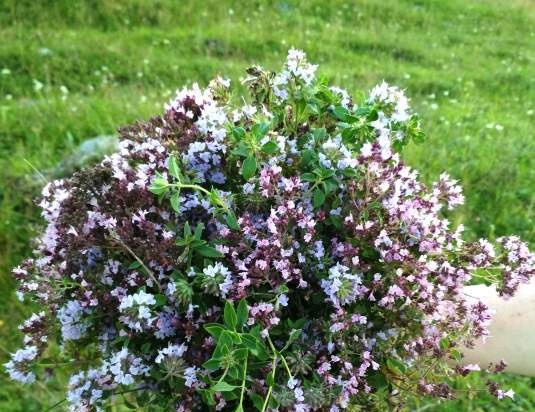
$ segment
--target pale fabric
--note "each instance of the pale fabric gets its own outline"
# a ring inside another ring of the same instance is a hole
[[[495,363],[503,359],[508,363],[506,371],[535,377],[535,281],[531,281],[529,284],[521,285],[514,297],[505,300],[499,297],[494,287],[488,287],[483,285],[469,286],[464,289],[467,296],[481,299],[486,304],[495,312],[490,328],[490,335],[484,343],[479,339],[474,349],[463,349],[464,356],[463,363],[468,364],[478,363],[483,370],[491,362]]]

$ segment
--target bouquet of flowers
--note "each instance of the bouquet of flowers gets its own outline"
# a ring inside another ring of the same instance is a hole
[[[49,355],[48,342],[57,340],[72,372],[66,397],[72,411],[99,411],[109,399],[122,394],[128,407],[180,411],[339,411],[350,406],[370,410],[395,393],[400,399],[413,393],[451,399],[455,394],[451,379],[481,368],[474,365],[460,366],[462,348],[487,335],[491,312],[482,302],[465,297],[463,287],[477,279],[496,282],[501,294],[508,297],[534,274],[535,256],[516,236],[500,238],[495,246],[484,239],[470,243],[462,242],[462,227],[451,228],[445,212],[464,202],[460,186],[445,173],[430,188],[419,181],[417,171],[402,163],[399,153],[407,143],[425,138],[402,90],[382,82],[362,101],[354,101],[345,90],[328,85],[301,51],[291,49],[281,72],[276,73],[254,66],[243,81],[250,93],[245,99],[231,91],[229,80],[217,77],[205,90],[196,85],[178,91],[162,115],[120,130],[119,150],[98,164],[45,186],[40,204],[46,224],[38,239],[34,256],[14,269],[20,299],[35,302],[43,310],[30,316],[21,326],[25,347],[13,354],[6,367],[12,379],[31,384],[41,373],[39,360]],[[489,380],[487,388],[499,398],[509,394]],[[504,369],[504,362],[482,366],[489,374]]]

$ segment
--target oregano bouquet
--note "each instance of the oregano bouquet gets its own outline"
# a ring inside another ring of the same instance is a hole
[[[308,63],[303,52],[291,49],[281,72],[275,73],[256,67],[249,68],[244,82],[250,94],[244,98],[232,92],[229,81],[218,77],[204,90],[196,85],[178,91],[161,116],[121,129],[119,150],[100,163],[45,186],[40,203],[46,224],[36,243],[34,255],[12,271],[19,283],[18,296],[43,308],[21,324],[25,347],[16,352],[5,366],[13,379],[29,384],[43,376],[42,361],[66,362],[72,373],[66,398],[72,411],[101,411],[110,399],[122,397],[125,405],[134,409],[188,411],[339,411],[346,408],[381,409],[394,393],[401,401],[411,394],[448,398],[454,397],[453,379],[483,368],[488,374],[502,370],[506,364],[461,366],[462,348],[487,335],[491,313],[483,303],[466,297],[462,287],[477,280],[496,283],[501,294],[508,297],[534,274],[534,256],[516,236],[500,238],[495,246],[484,239],[469,243],[462,241],[462,227],[451,228],[446,212],[464,202],[460,187],[445,173],[430,188],[418,180],[418,173],[400,160],[400,152],[407,143],[425,139],[417,116],[411,110],[401,89],[381,83],[363,101],[354,101],[347,92],[316,76],[317,66]],[[489,379],[487,388],[498,397],[510,396]],[[47,345],[60,342],[60,357]]]

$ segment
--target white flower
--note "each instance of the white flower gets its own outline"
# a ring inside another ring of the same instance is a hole
[[[142,290],[135,294],[124,296],[119,306],[119,311],[128,315],[120,317],[120,320],[132,329],[139,331],[142,331],[144,327],[151,325],[156,318],[153,313],[150,307],[156,304],[156,300],[154,296]]]
[[[11,360],[4,364],[5,367],[11,379],[18,381],[24,384],[29,384],[35,382],[36,376],[33,372],[25,370],[25,367],[33,360],[37,357],[38,351],[36,346],[32,345],[18,350],[13,354],[11,356]]]
[[[332,92],[340,96],[342,98],[341,99],[340,103],[343,107],[348,108],[351,101],[351,99],[347,91],[344,89],[339,88],[339,87],[332,86],[328,89]]]
[[[182,356],[187,350],[187,346],[183,344],[179,345],[169,343],[168,347],[158,350],[158,354],[156,358],[155,357],[155,362],[159,364],[167,357],[174,358],[178,358]]]
[[[220,279],[219,288],[221,297],[226,298],[233,285],[233,278],[231,273],[229,269],[225,266],[219,262],[218,262],[213,265],[209,265],[203,269],[204,275],[214,278]]]
[[[189,367],[185,369],[184,374],[185,381],[185,385],[190,388],[197,382],[196,371],[197,373],[197,368],[195,367]]]
[[[386,117],[384,112],[380,110],[379,115],[380,119],[379,124],[377,121],[373,123],[373,126],[378,129],[384,127],[389,127],[390,122],[405,122],[410,118],[409,109],[409,102],[402,90],[394,86],[390,86],[384,81],[373,88],[370,93],[368,100],[369,103],[377,103],[386,106],[387,109],[391,111],[390,117]]]
[[[279,306],[280,305],[285,307],[288,306],[288,302],[289,302],[288,298],[286,294],[281,294],[278,299]]]
[[[349,268],[338,263],[329,269],[329,275],[328,279],[323,279],[321,282],[321,287],[327,295],[329,300],[336,306],[347,304],[355,301],[359,293],[358,289],[361,282],[361,276],[357,274],[351,274]]]
[[[88,319],[84,319],[84,315],[89,314],[89,309],[83,307],[78,300],[70,300],[62,307],[58,311],[57,317],[61,324],[61,331],[63,340],[77,340],[83,337],[89,326],[89,322]]]

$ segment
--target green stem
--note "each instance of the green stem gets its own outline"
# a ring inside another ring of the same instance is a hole
[[[280,355],[281,359],[282,362],[288,374],[290,379],[293,380],[293,377],[288,365],[284,357],[285,356]]]
[[[216,383],[216,385],[220,383],[226,376],[226,375],[228,372],[230,365],[227,365],[222,375]]]
[[[67,401],[67,399],[65,398],[57,402],[48,408],[44,410],[44,412],[48,412],[54,409],[60,405]]]
[[[113,392],[113,395],[119,395],[138,391],[147,389],[147,387],[138,387],[140,388],[135,388],[122,391]],[[48,412],[54,409],[60,405],[67,401],[67,400],[68,399],[64,398],[43,411],[44,412]]]
[[[131,254],[134,258],[145,270],[158,287],[160,291],[162,290],[162,286],[161,285],[153,273],[144,263],[134,252],[133,250],[120,239],[118,235],[115,235],[114,238],[127,252]]]
[[[177,189],[187,188],[195,190],[200,191],[208,195],[210,194],[210,192],[204,188],[198,185],[190,184],[185,184],[178,182],[180,183],[170,184],[170,186],[173,186],[179,188]]]
[[[265,399],[261,412],[265,412],[267,408],[270,397],[273,389],[273,385],[269,385],[268,392]],[[275,380],[275,376],[278,356],[275,352],[272,365],[272,373],[273,383]]]
[[[245,359],[244,369],[243,374],[242,384],[240,398],[240,404],[239,404],[243,411],[243,402],[245,390],[246,377],[248,360],[248,353],[247,356]]]
[[[208,196],[210,196],[211,192],[204,188],[198,185],[192,184],[184,184],[180,182],[172,184],[169,184],[170,187],[175,187],[180,190],[183,189],[190,189],[202,192],[203,193]],[[224,202],[220,201],[222,202],[216,202],[218,206],[219,206],[225,210],[227,212],[231,211],[230,210],[229,208]]]
[[[267,339],[271,349],[281,360],[288,374],[290,379],[293,379],[293,376],[286,361],[284,356],[276,349],[269,335],[268,335]]]
[[[269,335],[268,334],[267,340],[272,351],[274,355],[273,360],[272,371],[273,383],[275,380],[275,376],[277,361],[279,357],[287,372],[290,379],[293,380],[293,376],[289,367],[284,357],[275,347]],[[268,392],[266,396],[262,410],[262,412],[266,410],[272,391],[273,385],[270,385]]]
[[[74,361],[70,362],[66,362],[50,363],[38,363],[34,364],[35,366],[44,367],[57,367],[61,366],[78,365],[83,365],[88,364],[91,362],[89,361]]]

